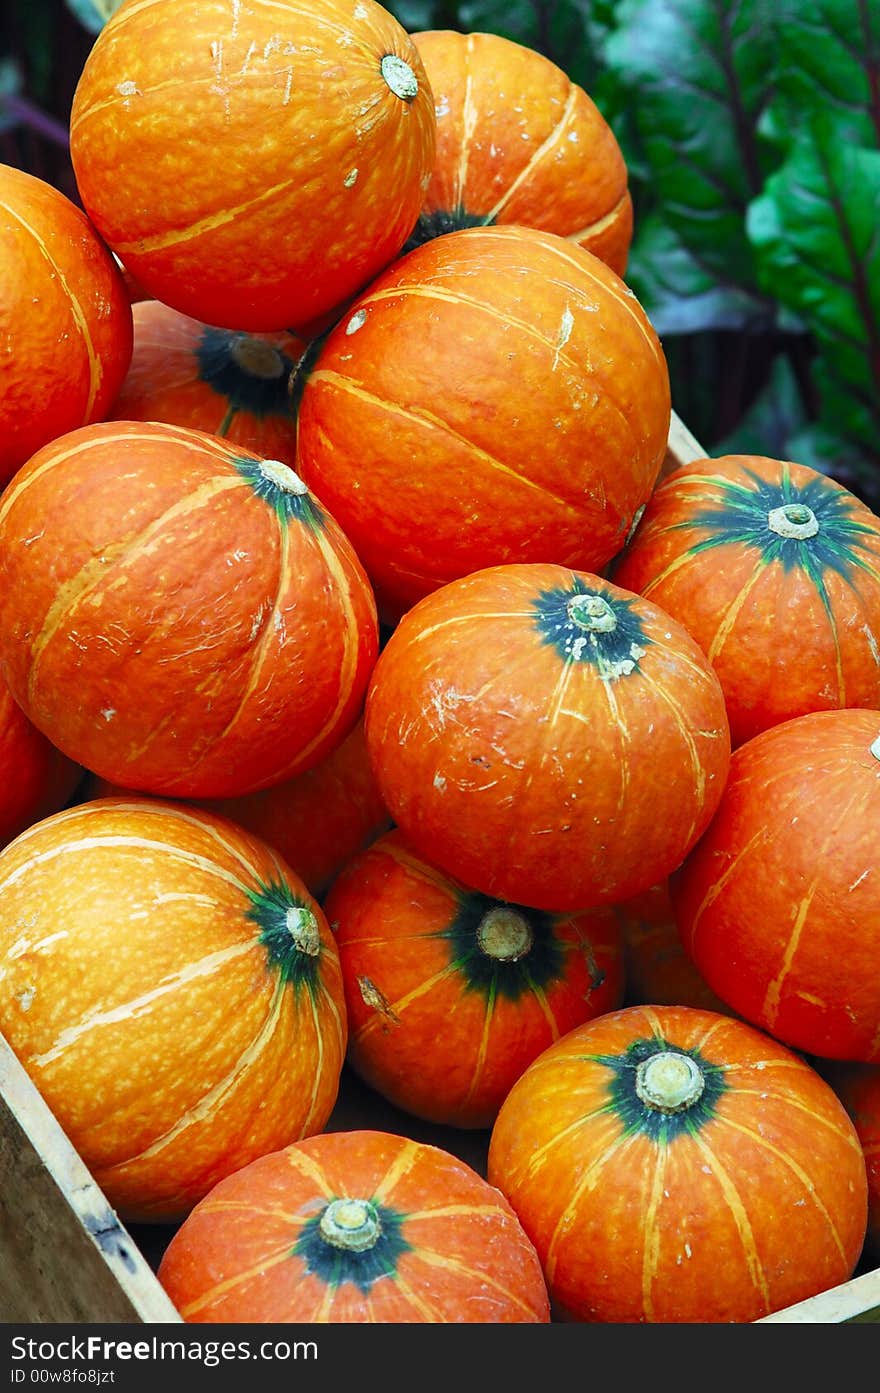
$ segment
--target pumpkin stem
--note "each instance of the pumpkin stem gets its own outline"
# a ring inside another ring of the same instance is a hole
[[[394,54],[386,54],[381,61],[381,70],[383,78],[394,95],[407,102],[411,102],[418,94],[418,81],[411,67],[401,58]]]
[[[301,496],[308,493],[308,487],[296,473],[287,465],[280,461],[268,459],[259,462],[259,473],[283,492],[290,494]]]
[[[233,337],[229,349],[231,357],[239,368],[250,376],[268,380],[280,378],[285,370],[285,362],[281,353],[270,344],[249,334],[240,334]]]
[[[705,1079],[700,1067],[690,1056],[672,1051],[661,1051],[642,1061],[637,1068],[635,1082],[636,1092],[641,1101],[652,1109],[670,1114],[681,1112],[692,1106],[700,1098],[705,1086]]]
[[[791,503],[772,510],[768,514],[768,527],[776,534],[787,539],[807,539],[816,535],[819,530],[819,523],[812,509],[803,504]]]
[[[300,906],[292,906],[286,910],[285,921],[286,926],[297,949],[309,956],[317,956],[320,951],[320,934],[317,922],[314,915],[308,908]]]
[[[581,628],[591,632],[609,633],[617,627],[617,618],[612,608],[600,594],[578,594],[571,598],[566,606],[569,619]]]
[[[321,1215],[319,1229],[322,1238],[334,1247],[353,1252],[362,1252],[374,1247],[382,1232],[381,1223],[375,1207],[369,1201],[354,1199],[338,1199],[329,1203]]]
[[[498,906],[488,911],[479,922],[476,932],[478,946],[488,956],[501,961],[518,961],[530,951],[534,941],[534,937],[531,926],[523,915],[505,906]]]

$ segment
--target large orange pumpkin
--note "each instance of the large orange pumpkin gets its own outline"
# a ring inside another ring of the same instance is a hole
[[[363,569],[342,532],[287,465],[258,457],[208,434],[154,423],[107,422],[70,433],[36,453],[4,494],[0,508],[0,667],[28,717],[69,757],[120,786],[179,796],[232,797],[277,783],[317,762],[347,735],[358,718],[378,645],[375,603]]]
[[[578,1026],[536,1059],[512,1087],[493,1127],[488,1156],[488,1180],[506,1195],[538,1251],[555,1312],[560,1319],[622,1323],[748,1323],[849,1279],[859,1258],[866,1229],[867,1199],[866,1167],[859,1139],[842,1103],[816,1071],[786,1047],[742,1021],[712,1012],[676,1006],[632,1006]]]
[[[740,1015],[793,1047],[821,1057],[880,1062],[880,886],[876,872],[880,820],[880,711],[841,710],[806,714],[762,732],[733,753],[726,787],[710,826],[670,882],[673,907],[685,948],[711,987]]]
[[[255,1161],[218,1184],[179,1227],[161,1259],[157,1276],[187,1323],[548,1323],[550,1304],[537,1255],[506,1200],[467,1164],[438,1147],[373,1129],[316,1135]]]
[[[4,845],[33,823],[61,809],[73,795],[85,772],[60,752],[26,717],[4,683],[0,680],[0,846]]]
[[[224,815],[272,845],[317,899],[321,899],[340,870],[363,848],[390,827],[390,819],[376,787],[367,755],[363,722],[360,718],[348,736],[315,766],[289,780],[238,798],[192,801],[209,811]],[[87,790],[90,798],[113,796],[130,792],[93,777]]]
[[[344,302],[398,253],[417,219],[436,146],[433,102],[416,47],[396,19],[375,0],[275,0],[267,5],[255,0],[125,0],[104,26],[86,60],[72,101],[69,148],[83,207],[134,278],[154,297],[208,324],[257,332],[300,328]]]
[[[381,794],[393,819],[424,858],[486,895],[550,911],[576,911],[628,897],[650,887],[676,867],[708,823],[720,797],[729,762],[729,734],[721,689],[708,661],[685,630],[658,607],[594,575],[551,565],[527,564],[489,568],[448,584],[412,607],[392,633],[372,673],[365,710],[367,748]]]
[[[487,566],[515,562],[551,562],[597,571],[623,546],[635,514],[648,498],[665,455],[671,416],[668,371],[660,343],[641,306],[620,279],[598,258],[554,234],[520,226],[466,228],[420,245],[383,272],[330,332],[312,364],[297,377],[299,470],[349,535],[374,585],[381,613],[393,623],[411,604],[443,583]]]
[[[772,725],[813,710],[880,705],[880,518],[839,483],[809,467],[765,457],[736,455],[697,461],[668,475],[651,496],[637,529],[613,567],[614,581],[653,600],[685,625],[710,658],[723,688],[735,747]]]
[[[122,274],[88,218],[59,190],[23,170],[0,164],[0,341],[3,345],[2,390],[0,394],[0,490],[39,447],[72,429],[103,418],[110,409],[127,370],[132,352],[132,312]]]
[[[322,912],[302,883],[268,846],[232,823],[197,810],[144,798],[90,801],[42,820],[0,852],[0,1028],[113,1206],[131,1220],[169,1220],[183,1216],[219,1179],[266,1152],[323,1129],[335,1103],[346,1040],[344,997],[336,948]]]
[[[437,145],[434,168],[419,219],[408,246],[464,226],[515,223],[555,232],[600,257],[619,275],[624,275],[633,227],[633,213],[625,161],[616,137],[590,96],[558,66],[533,48],[493,33],[431,30],[413,33],[434,97],[437,126]]]
[[[307,345],[290,334],[257,335],[215,328],[188,317],[155,300],[144,300],[133,305],[134,345],[130,367],[116,398],[110,420],[150,420],[196,428],[243,446],[248,451],[296,466],[296,428],[289,409],[288,382]]]
[[[414,853],[398,828],[347,863],[323,903],[340,955],[349,1024],[348,1061],[361,1078],[399,1108],[424,1119],[456,1128],[489,1128],[512,1083],[538,1053],[573,1026],[621,1004],[624,982],[621,934],[610,908],[557,916],[491,898],[466,888]]]

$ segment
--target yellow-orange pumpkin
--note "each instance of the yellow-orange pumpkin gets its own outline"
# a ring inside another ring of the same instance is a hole
[[[81,72],[70,112],[70,153],[83,206],[136,281],[152,296],[208,324],[259,332],[301,328],[345,301],[398,253],[416,220],[433,163],[436,130],[432,98],[416,46],[390,12],[374,0],[234,0],[125,0],[100,31]]]
[[[261,1155],[322,1129],[336,1100],[347,1030],[338,954],[322,911],[303,885],[271,848],[226,819],[171,803],[134,798],[90,801],[34,824],[0,853],[0,1028],[113,1205],[128,1219],[172,1219],[182,1216],[223,1177]]]

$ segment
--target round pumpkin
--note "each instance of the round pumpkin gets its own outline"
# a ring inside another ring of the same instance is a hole
[[[668,880],[664,880],[642,893],[615,904],[613,910],[622,934],[625,977],[625,1004],[683,1005],[730,1014],[730,1009],[707,984],[686,952],[678,930],[670,897]]]
[[[751,1322],[849,1279],[863,1247],[867,1209],[866,1167],[858,1136],[840,1100],[815,1070],[786,1047],[742,1021],[691,1007],[648,1005],[613,1011],[577,1027],[540,1055],[512,1087],[493,1126],[488,1155],[488,1180],[506,1195],[539,1254],[555,1316],[565,1321],[620,1323],[710,1323]]]
[[[861,1142],[865,1158],[868,1182],[868,1218],[863,1257],[880,1263],[880,1064],[818,1060],[815,1065],[830,1084],[848,1112]]]
[[[364,847],[389,828],[390,820],[377,790],[367,755],[362,717],[345,739],[316,765],[291,779],[262,790],[236,798],[188,801],[227,817],[271,844],[317,899],[321,899],[340,870]],[[130,792],[93,777],[88,790],[91,798],[114,796]]]
[[[375,0],[273,0],[273,4],[221,0],[125,0],[103,26],[86,60],[72,100],[69,150],[82,203],[102,235],[147,294],[210,325],[259,332],[299,329],[344,302],[399,252],[417,218],[436,149],[433,102],[416,47],[396,19]]]
[[[122,274],[88,218],[62,192],[26,171],[0,164],[0,338],[3,344],[3,373],[0,397],[0,490],[37,449],[70,430],[105,417],[129,367],[132,350],[132,312]]]
[[[598,258],[562,238],[529,227],[472,227],[432,239],[386,269],[345,313],[293,386],[298,412],[298,469],[349,535],[374,585],[381,614],[393,624],[414,602],[446,582],[488,566],[521,562],[551,562],[598,571],[623,546],[634,517],[651,492],[666,451],[670,417],[669,375],[660,343],[641,306],[620,279]]]
[[[91,801],[44,819],[0,852],[0,1029],[112,1204],[129,1220],[173,1220],[185,1214],[218,1180],[253,1159],[322,1129],[335,1104],[346,1041],[344,996],[336,947],[320,907],[272,848],[227,820],[170,803],[134,798]]]
[[[207,326],[155,300],[144,300],[133,305],[134,345],[130,367],[116,398],[110,419],[155,421],[195,428],[225,438],[256,454],[296,466],[296,431],[288,403],[288,382],[307,345],[290,334],[255,335]]]
[[[0,846],[5,845],[33,823],[61,809],[72,796],[84,775],[83,769],[68,759],[27,719],[4,683],[0,680]]]
[[[510,1086],[535,1056],[574,1025],[621,1004],[624,978],[621,935],[610,908],[559,916],[494,899],[464,887],[415,854],[398,828],[379,838],[340,872],[323,905],[339,950],[349,1022],[348,1062],[362,1079],[397,1107],[428,1121],[459,1128],[489,1128]]]
[[[590,573],[536,563],[488,568],[448,584],[413,606],[392,633],[371,675],[365,710],[366,747],[388,811],[420,854],[467,885],[487,895],[554,912],[576,911],[625,898],[648,888],[677,866],[708,823],[720,797],[729,762],[729,735],[721,688],[705,657],[685,630],[658,607]]]
[[[537,1256],[506,1200],[467,1164],[438,1147],[373,1129],[315,1135],[257,1160],[219,1183],[175,1232],[159,1264],[158,1278],[187,1323],[548,1323],[548,1297]]]
[[[880,518],[838,482],[806,466],[764,457],[735,455],[697,461],[671,473],[653,493],[631,540],[612,565],[615,582],[653,600],[683,623],[710,658],[724,690],[734,747],[781,721],[815,710],[880,705]]]
[[[70,433],[33,456],[0,502],[0,665],[14,696],[34,724],[71,758],[114,784],[167,795],[232,797],[277,783],[318,762],[353,728],[379,644],[375,602],[362,567],[339,528],[286,464],[258,457],[208,434],[157,423],[107,422]]]
[[[596,255],[623,276],[634,226],[626,163],[616,137],[590,96],[551,60],[530,47],[495,33],[430,30],[413,33],[434,97],[437,141],[434,167],[421,212],[408,246],[465,226],[516,223],[556,233]]]
[[[875,869],[880,819],[880,712],[854,709],[805,714],[763,732],[734,752],[724,793],[708,829],[669,882],[675,916],[686,950],[711,987],[740,1015],[791,1046],[821,1057],[880,1061],[880,887]]]

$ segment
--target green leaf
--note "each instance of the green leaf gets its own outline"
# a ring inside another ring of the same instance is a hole
[[[819,352],[813,370],[821,401],[821,417],[841,436],[854,440],[874,457],[880,432],[880,151],[862,149],[838,140],[832,118],[816,118],[810,129],[799,136],[783,166],[768,179],[764,193],[751,204],[747,217],[747,232],[756,250],[759,278],[763,289],[799,316],[813,334]]]
[[[761,191],[768,156],[756,129],[768,100],[775,68],[776,49],[766,0],[622,0],[616,8],[617,26],[605,43],[604,54],[628,98],[638,138],[640,167],[649,177],[654,205],[685,246],[699,256],[701,265],[717,279],[749,289],[755,289],[754,257],[743,227],[748,202]]]
[[[730,454],[753,454],[781,460],[794,459],[791,451],[793,438],[806,427],[806,411],[797,379],[787,356],[782,353],[775,358],[766,384],[734,430],[713,444],[713,455],[717,457]]]
[[[874,148],[880,146],[880,12],[874,0],[779,0],[776,17],[779,63],[776,91],[765,127],[777,142],[786,146],[819,111],[832,119],[839,139]]]
[[[602,71],[601,44],[607,32],[608,12],[613,6],[587,3],[580,0],[504,0],[463,0],[457,7],[462,29],[466,31],[496,33],[536,50],[557,64],[569,77],[593,96]]]
[[[74,15],[89,33],[98,34],[103,27],[122,2],[122,0],[65,0],[66,6]]]
[[[633,290],[660,336],[701,332],[722,329],[740,329],[761,321],[772,322],[774,303],[716,274],[712,266],[701,262],[699,254],[687,248],[675,230],[655,212],[640,219],[630,253],[625,280]]]

